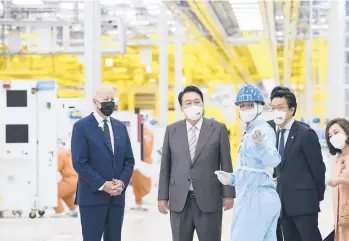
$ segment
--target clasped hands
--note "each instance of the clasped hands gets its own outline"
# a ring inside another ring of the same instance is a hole
[[[104,191],[112,196],[117,196],[121,194],[123,190],[123,185],[122,181],[115,179],[111,180],[113,181],[108,181],[104,184],[103,191]]]

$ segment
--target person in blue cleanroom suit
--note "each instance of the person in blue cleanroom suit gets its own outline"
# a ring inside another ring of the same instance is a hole
[[[237,192],[237,196],[235,200],[231,230],[231,241],[277,241],[276,231],[281,205],[272,176],[272,169],[280,163],[280,157],[276,147],[276,138],[274,130],[268,124],[260,115],[263,111],[264,99],[259,89],[250,85],[248,85],[241,88],[237,96],[235,104],[240,107],[240,119],[247,124],[246,131],[239,149],[237,163],[237,167],[234,173],[228,173],[221,171],[215,171],[218,178],[223,185],[231,185],[236,187]]]

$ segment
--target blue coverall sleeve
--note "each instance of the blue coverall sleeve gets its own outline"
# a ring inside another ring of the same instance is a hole
[[[252,142],[252,136],[250,142],[251,144],[248,151],[250,153],[255,157],[261,160],[264,165],[269,168],[273,168],[279,165],[281,161],[280,155],[279,154],[276,148],[276,137],[275,133],[271,127],[267,126],[264,126],[258,129],[261,131],[264,136],[262,143],[258,145],[254,145]]]
[[[230,185],[232,186],[236,186],[236,182],[235,173],[230,173],[232,182]]]

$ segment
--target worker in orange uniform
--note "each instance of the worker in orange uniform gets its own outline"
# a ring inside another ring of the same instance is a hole
[[[150,193],[151,191],[152,182],[151,178],[144,176],[139,170],[135,170],[133,173],[132,178],[132,185],[135,197],[136,205],[137,206],[130,209],[134,210],[138,210],[147,211],[147,208],[143,207],[143,197]],[[144,162],[148,164],[152,164],[152,160],[151,158],[153,147],[154,138],[153,135],[152,131],[146,127],[144,127],[144,140],[143,144]]]
[[[77,187],[78,176],[73,167],[71,153],[69,149],[64,147],[61,147],[58,152],[58,170],[60,173],[62,178],[58,184],[58,205],[55,209],[56,214],[62,214],[64,211],[64,207],[62,201],[67,205],[70,210],[67,214],[74,217],[78,217],[77,207],[74,202],[75,202],[75,195]]]

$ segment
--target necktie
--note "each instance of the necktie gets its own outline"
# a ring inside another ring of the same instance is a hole
[[[284,138],[284,134],[286,130],[287,129],[282,129],[280,130],[279,131],[278,135],[278,139],[280,138],[279,144],[278,146],[278,150],[281,158],[281,162],[283,162],[284,158],[285,142]],[[281,138],[280,136],[281,134]]]
[[[196,126],[192,126],[190,129],[189,147],[189,148],[191,159],[193,162],[195,155],[195,151],[197,143],[197,139],[196,134],[195,132],[197,127]]]
[[[107,145],[110,150],[113,151],[111,140],[109,127],[107,123],[108,122],[107,120],[103,120],[104,124],[104,133],[107,140]]]

